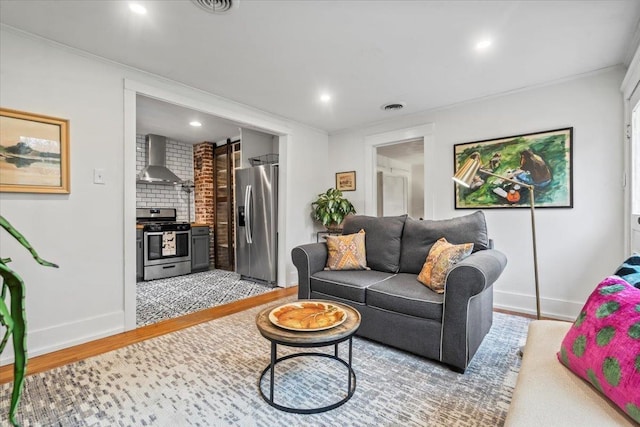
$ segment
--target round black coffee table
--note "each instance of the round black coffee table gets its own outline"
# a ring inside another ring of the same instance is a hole
[[[299,300],[303,302],[322,303],[335,305],[346,312],[347,318],[343,323],[335,327],[320,331],[294,331],[281,328],[273,324],[269,319],[269,313],[275,308],[283,304],[274,305],[263,310],[256,316],[256,325],[262,336],[271,342],[271,357],[270,364],[263,370],[258,382],[258,387],[261,395],[266,402],[277,409],[288,412],[302,414],[314,414],[334,409],[345,403],[353,396],[356,386],[356,376],[352,366],[352,338],[360,325],[361,317],[359,312],[354,308],[345,304],[324,300]],[[315,408],[295,408],[274,403],[274,393],[275,365],[288,359],[311,356],[327,358],[340,362],[348,368],[347,394],[342,400],[326,406]],[[305,352],[290,354],[281,358],[277,357],[277,344],[289,347],[302,348],[320,347],[334,345],[334,354],[330,354],[315,352]],[[338,354],[338,344],[348,340],[349,344],[348,360],[341,359]],[[268,398],[264,393],[261,386],[263,379],[267,372],[270,372],[270,388]]]

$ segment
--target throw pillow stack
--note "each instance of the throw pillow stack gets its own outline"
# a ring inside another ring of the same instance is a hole
[[[575,374],[584,379],[636,421],[640,423],[640,289],[635,288],[620,276],[611,276],[602,281],[589,297],[575,322],[565,337],[558,353],[558,359]],[[625,262],[618,272],[622,271],[631,277],[635,274],[640,278],[640,262],[640,255],[636,255]]]
[[[634,254],[625,261],[618,269],[614,274],[620,277],[633,286],[640,289],[640,254]]]

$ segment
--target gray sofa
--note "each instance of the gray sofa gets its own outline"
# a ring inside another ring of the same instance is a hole
[[[370,270],[326,271],[327,250],[326,243],[309,244],[296,247],[292,250],[292,260],[298,271],[299,282],[298,299],[326,299],[346,303],[358,309],[363,318],[358,335],[441,362],[459,372],[464,372],[492,324],[493,284],[506,266],[506,257],[500,252],[490,248],[484,215],[480,210],[470,215],[446,220],[416,220],[406,216],[388,217],[348,216],[344,223],[343,234],[353,234],[364,228],[367,264]],[[416,280],[433,243],[442,237],[455,244],[474,243],[473,253],[453,267],[446,277],[445,294],[438,294]]]

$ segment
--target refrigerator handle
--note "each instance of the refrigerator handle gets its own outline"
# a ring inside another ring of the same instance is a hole
[[[252,214],[252,206],[251,202],[252,198],[252,186],[248,184],[245,188],[245,224],[246,222],[245,231],[245,236],[247,244],[252,244],[252,232],[251,228],[252,226],[251,222]]]

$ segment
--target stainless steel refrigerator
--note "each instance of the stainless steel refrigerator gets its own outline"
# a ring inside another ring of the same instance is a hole
[[[235,171],[235,195],[236,201],[235,224],[235,247],[236,251],[235,262],[236,272],[240,274],[243,278],[276,284],[277,260],[277,219],[278,165],[262,165]]]

